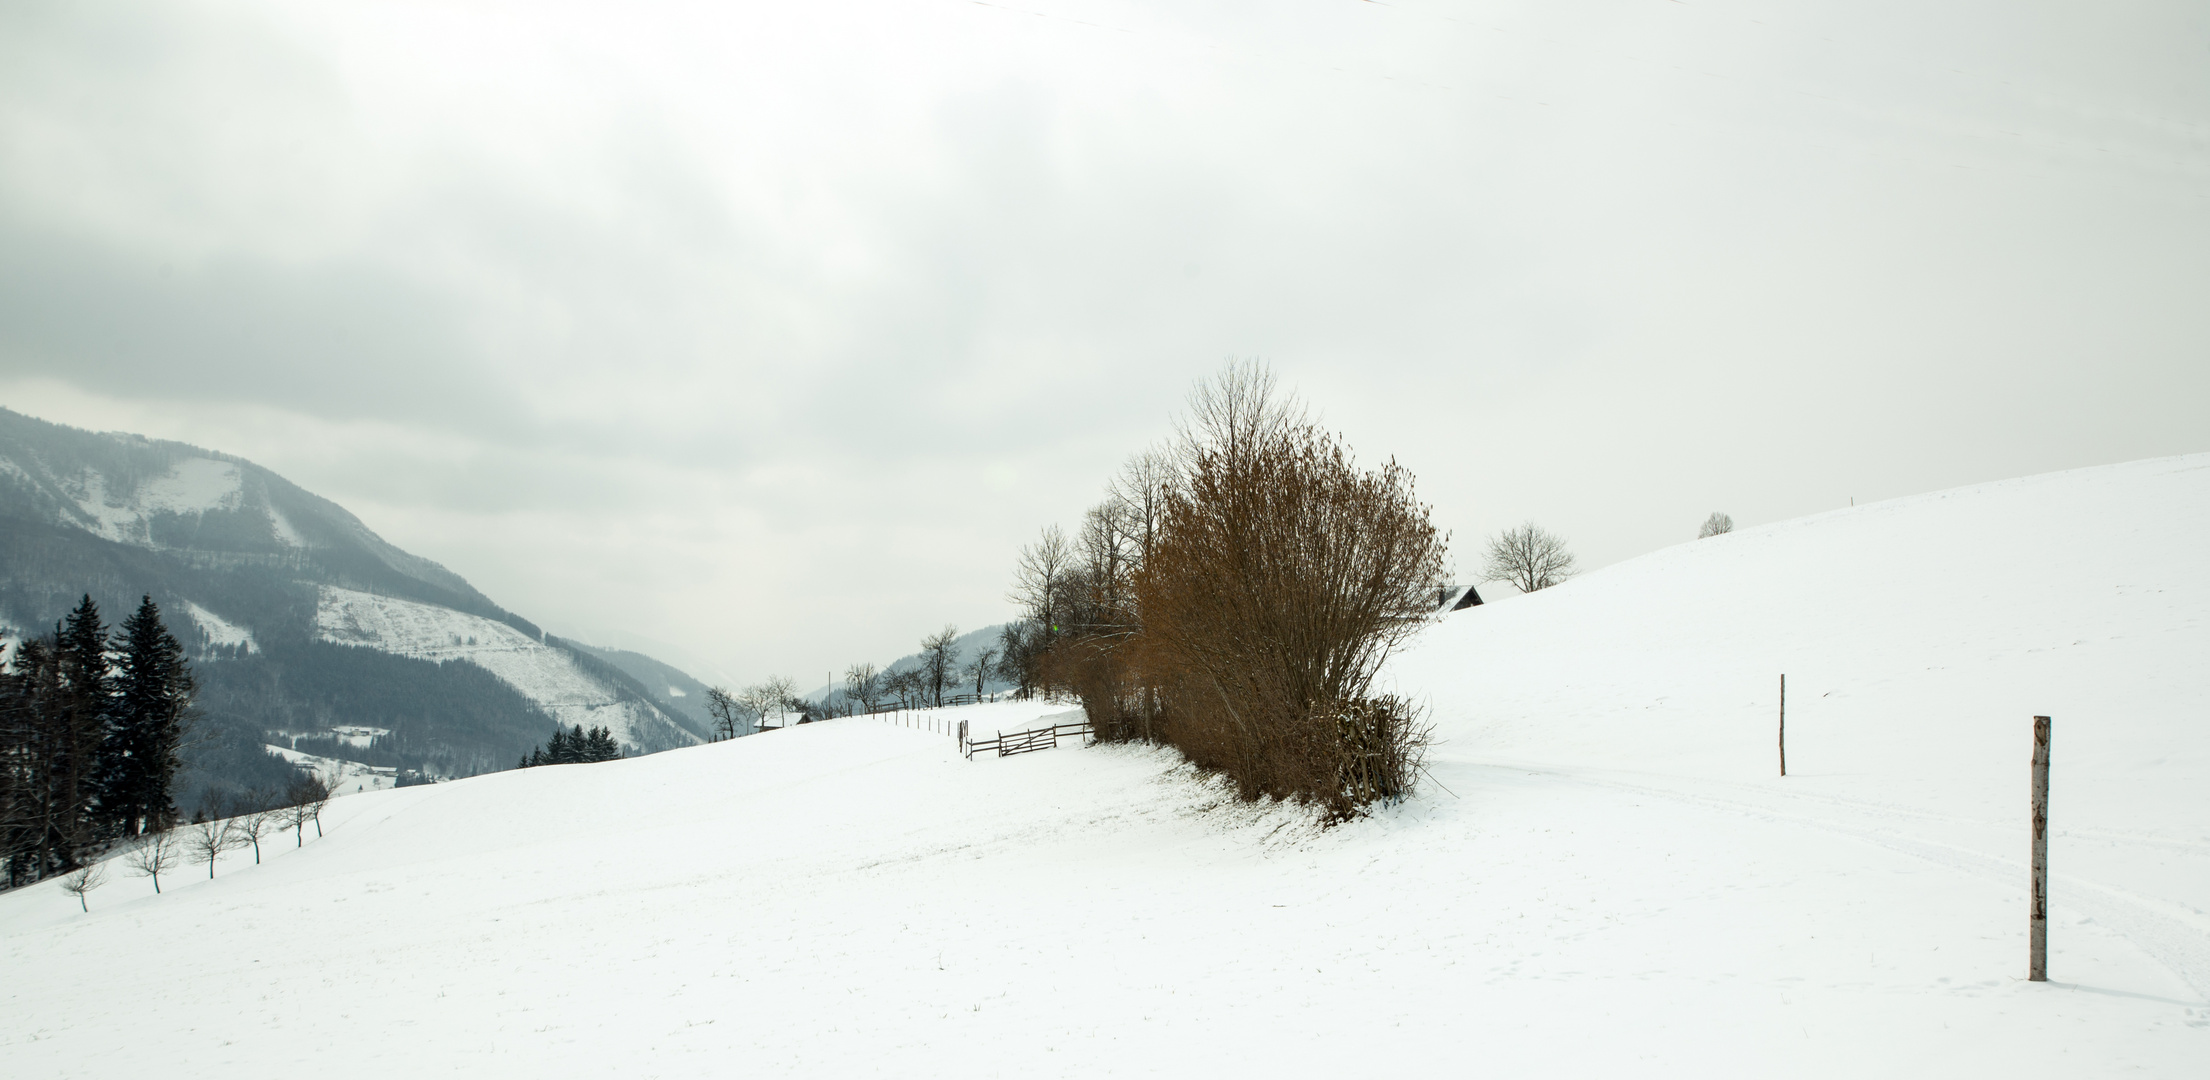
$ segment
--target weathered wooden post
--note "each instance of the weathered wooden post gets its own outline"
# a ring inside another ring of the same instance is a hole
[[[1786,777],[1785,746],[1785,673],[1780,675],[1779,734],[1779,773],[1781,777]]]
[[[2031,892],[2029,918],[2029,981],[2046,982],[2047,920],[2047,808],[2049,784],[2051,717],[2037,715],[2034,719],[2034,744],[2032,760],[2031,823]]]

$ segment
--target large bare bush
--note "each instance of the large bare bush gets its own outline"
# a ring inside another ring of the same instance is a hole
[[[1337,819],[1376,799],[1409,792],[1422,732],[1400,703],[1369,699],[1371,684],[1387,655],[1421,624],[1443,572],[1447,538],[1434,527],[1409,472],[1392,460],[1373,471],[1358,468],[1345,445],[1313,423],[1262,367],[1235,365],[1195,391],[1177,449],[1179,476],[1163,489],[1156,535],[1132,582],[1141,640],[1128,657],[1161,700],[1163,736],[1201,766],[1222,771],[1246,798],[1267,796],[1315,801]],[[1386,765],[1395,770],[1381,779],[1347,780]]]

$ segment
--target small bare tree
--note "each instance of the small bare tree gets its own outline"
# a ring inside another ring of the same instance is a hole
[[[849,667],[844,677],[847,701],[857,702],[862,711],[872,712],[883,695],[882,686],[882,677],[876,665],[870,662],[862,662]]]
[[[1047,647],[1061,631],[1059,623],[1066,603],[1076,562],[1076,553],[1061,529],[1054,524],[1043,529],[1037,543],[1024,547],[1016,565],[1014,586],[1007,598],[1022,608],[1027,618],[1038,626],[1042,647]]]
[[[738,702],[759,717],[761,726],[770,712],[785,717],[796,690],[795,680],[788,676],[770,676],[758,684],[745,688],[737,697]]]
[[[319,776],[304,771],[295,775],[285,789],[281,814],[284,827],[295,831],[295,848],[303,845],[304,825],[315,816],[318,801],[328,795]]]
[[[232,819],[201,821],[190,826],[187,835],[187,844],[190,851],[196,858],[204,859],[208,862],[210,879],[215,878],[215,865],[220,854],[241,844]]]
[[[1518,527],[1501,532],[1490,539],[1486,554],[1485,574],[1489,580],[1506,580],[1524,594],[1559,584],[1573,576],[1576,561],[1561,537],[1528,522]]]
[[[104,882],[106,872],[105,863],[90,863],[63,878],[62,888],[79,899],[81,908],[88,913],[89,909],[86,899],[86,894]]]
[[[708,689],[706,697],[706,708],[713,721],[712,737],[717,741],[732,739],[736,737],[744,706],[735,695],[716,685]]]
[[[171,829],[142,834],[137,843],[122,857],[126,866],[141,876],[151,877],[158,896],[161,891],[159,883],[159,874],[175,866],[183,856],[182,847]]]
[[[1166,497],[1177,479],[1173,455],[1166,451],[1153,448],[1133,456],[1124,464],[1121,474],[1108,483],[1107,499],[1116,506],[1122,529],[1130,544],[1129,554],[1135,569],[1139,570],[1156,545],[1162,523]]]
[[[974,658],[963,668],[963,676],[974,679],[975,692],[978,701],[983,693],[986,682],[997,673],[998,650],[993,647],[987,647],[978,651]]]
[[[901,708],[910,708],[921,702],[925,701],[923,679],[919,671],[913,669],[891,672],[883,678],[884,694],[897,697]]]
[[[278,823],[279,813],[271,793],[265,789],[255,788],[244,793],[233,805],[233,828],[235,836],[241,845],[249,845],[253,848],[256,866],[261,862],[260,838]]]
[[[316,824],[318,839],[324,835],[320,821],[320,815],[327,805],[339,792],[343,777],[343,763],[333,762],[314,774],[314,786],[311,790],[311,798],[308,804],[308,816]]]
[[[941,707],[945,685],[958,677],[954,644],[958,636],[957,626],[948,624],[937,633],[925,636],[920,643],[922,662],[921,671],[934,704]]]
[[[1702,539],[1731,532],[1734,524],[1730,516],[1722,512],[1714,511],[1703,523],[1699,530],[1698,538]]]

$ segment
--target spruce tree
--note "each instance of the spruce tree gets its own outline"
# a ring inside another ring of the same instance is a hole
[[[111,689],[105,629],[88,594],[48,641],[20,649],[16,666],[23,671],[30,770],[31,819],[19,849],[11,854],[11,872],[37,878],[76,867],[78,856],[98,838],[100,798],[106,785],[104,743],[111,710]]]
[[[47,842],[65,807],[56,808],[56,785],[52,772],[58,760],[54,748],[61,738],[62,725],[56,722],[59,694],[55,639],[50,636],[21,642],[5,675],[5,758],[0,761],[8,773],[4,840],[9,884],[20,885],[43,877],[47,868]]]
[[[157,605],[147,596],[116,634],[116,650],[120,655],[109,757],[114,764],[104,816],[128,836],[147,830],[165,828],[174,823],[173,783],[181,764],[179,751],[183,730],[196,687],[179,642],[164,628]]]
[[[613,739],[608,728],[602,726],[592,730],[589,735],[588,753],[586,759],[594,762],[615,760],[621,757],[619,746]]]

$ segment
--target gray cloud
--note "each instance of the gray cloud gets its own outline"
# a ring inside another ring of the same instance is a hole
[[[1231,7],[1037,0],[1023,9],[860,0],[778,8],[543,9],[530,5],[14,7],[0,13],[0,395],[34,415],[194,440],[254,457],[357,510],[395,541],[454,566],[503,603],[556,626],[682,637],[743,675],[895,654],[924,629],[1000,618],[1006,563],[1038,525],[1078,514],[1119,459],[1163,435],[1188,384],[1233,354],[1266,356],[1368,457],[1405,460],[1461,543],[1530,515],[1566,532],[1597,565],[1688,538],[1712,508],[1750,524],[1866,499],[2058,467],[2205,448],[2210,267],[2208,72],[2186,48],[2199,15],[2183,3],[2085,15],[2067,8],[1547,4]]]

